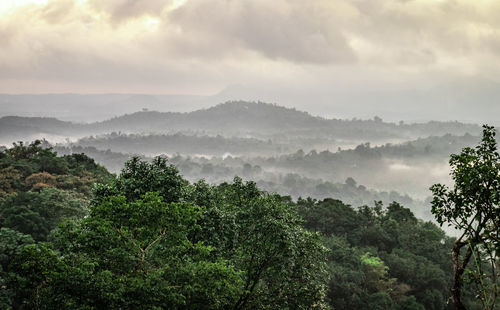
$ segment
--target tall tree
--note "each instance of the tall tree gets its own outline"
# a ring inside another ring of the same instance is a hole
[[[454,269],[454,277],[451,292],[453,302],[458,310],[466,309],[461,297],[465,275],[470,275],[477,285],[479,289],[478,295],[481,300],[484,309],[494,309],[498,296],[498,281],[497,276],[498,262],[498,255],[500,248],[499,236],[500,222],[500,156],[497,150],[494,127],[484,125],[483,135],[481,143],[474,148],[464,148],[460,154],[452,154],[449,162],[454,185],[451,189],[441,184],[436,184],[431,187],[433,194],[432,211],[440,225],[447,223],[462,233],[456,240],[452,250],[452,258]],[[468,267],[473,261],[473,268]],[[488,273],[489,277],[483,275]]]

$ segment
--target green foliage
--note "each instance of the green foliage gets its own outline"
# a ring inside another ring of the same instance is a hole
[[[453,275],[448,253],[454,241],[434,224],[418,220],[409,209],[395,202],[385,207],[379,201],[372,207],[365,206],[355,209],[335,199],[299,199],[296,203],[289,197],[263,192],[255,183],[236,178],[232,182],[213,185],[201,181],[191,184],[180,176],[178,170],[160,156],[149,163],[135,157],[126,164],[121,174],[115,178],[84,155],[57,156],[50,150],[36,144],[28,146],[20,145],[0,153],[0,167],[5,174],[0,205],[0,308],[27,309],[275,309],[322,309],[332,306],[336,309],[444,309]],[[464,298],[467,304],[476,305],[468,288]],[[350,180],[343,186],[359,190],[356,183]],[[467,273],[473,283],[475,273]]]
[[[35,285],[42,275],[40,268],[48,268],[57,256],[49,251],[50,247],[38,244],[34,241],[46,241],[53,230],[64,220],[70,218],[82,218],[86,213],[90,193],[94,183],[106,180],[112,177],[104,168],[98,165],[90,158],[82,154],[76,154],[60,157],[50,149],[44,141],[36,141],[28,145],[22,143],[14,144],[12,148],[0,150],[0,305],[0,309],[39,308],[39,304],[28,305],[33,299],[33,291],[31,286]],[[37,253],[37,257],[26,255],[28,245],[32,254]],[[59,277],[65,277],[62,272]],[[51,262],[48,257],[54,258]]]
[[[14,143],[13,147],[0,153],[0,197],[13,193],[31,190],[36,191],[48,187],[55,187],[59,189],[71,191],[81,194],[80,197],[89,196],[95,183],[107,181],[111,180],[111,174],[103,167],[96,164],[94,160],[83,154],[73,154],[60,157],[49,147],[46,141],[37,140],[26,146],[22,142]]]
[[[167,160],[162,157],[155,157],[151,163],[143,161],[138,157],[134,157],[125,163],[125,166],[114,185],[117,191],[126,197],[128,201],[133,201],[138,199],[146,193],[155,191],[159,193],[166,202],[178,202],[182,200],[184,187],[189,183],[179,175],[178,171],[174,166],[167,164]]]
[[[261,192],[253,183],[244,183],[237,177],[234,182],[213,186],[200,182],[191,185],[180,176],[175,167],[168,165],[164,158],[156,158],[151,164],[135,158],[127,163],[121,175],[116,179],[96,187],[87,215],[77,220],[67,220],[52,233],[49,243],[42,243],[26,246],[9,263],[16,277],[8,278],[15,294],[11,296],[12,304],[39,309],[67,308],[84,309],[96,308],[173,309],[254,309],[258,308],[279,309],[293,308],[298,309],[325,308],[326,254],[319,235],[303,229],[301,218],[288,200]],[[70,203],[58,196],[52,197],[53,205],[43,204],[46,194],[63,194],[55,188],[8,196],[6,210],[21,210],[19,223],[25,223],[33,217],[38,219],[37,225],[18,225],[13,228],[23,229],[43,226],[43,231],[26,231],[44,241],[53,224],[69,217]],[[26,210],[18,206],[25,195],[24,205],[31,206]],[[57,202],[67,208],[61,209]]]
[[[298,203],[305,220],[305,226],[310,229],[319,231],[328,236],[333,234],[343,236],[345,236],[353,234],[359,226],[359,221],[357,213],[349,206],[342,203],[341,201],[332,199],[325,199],[318,202],[314,200],[305,200],[299,199]]]
[[[13,309],[12,308],[16,294],[16,290],[11,285],[12,279],[16,277],[16,273],[11,270],[11,264],[14,258],[21,253],[25,245],[31,244],[35,243],[29,235],[25,235],[16,231],[4,227],[0,229],[0,308],[3,309]]]
[[[324,244],[330,251],[328,259],[328,271],[331,277],[327,297],[335,309],[362,309],[366,308],[395,309],[413,308],[418,309],[443,309],[448,295],[447,289],[452,276],[448,253],[452,241],[434,224],[417,220],[411,211],[397,203],[392,203],[384,209],[379,202],[372,208],[365,206],[355,210],[339,201],[328,199],[317,201],[310,199],[298,200],[298,209],[306,221],[304,225],[310,229],[321,232],[325,235]]]
[[[46,310],[57,307],[87,309],[95,307],[102,308],[129,308],[148,309],[152,308],[185,309],[220,309],[234,301],[241,286],[241,280],[237,271],[226,260],[210,257],[211,248],[199,243],[192,243],[188,237],[190,230],[194,229],[200,214],[200,209],[187,204],[165,203],[158,194],[151,193],[136,201],[128,203],[123,196],[109,196],[102,204],[91,207],[90,215],[78,223],[67,223],[58,230],[54,241],[57,251],[44,247],[25,250],[23,261],[40,261],[35,265],[20,264],[17,271],[25,280],[19,284],[19,291],[26,291],[29,303],[39,305]]]
[[[282,308],[288,305],[293,308],[320,308],[325,306],[322,302],[325,291],[325,252],[318,235],[306,231],[302,226],[302,222],[296,211],[279,196],[271,196],[261,192],[253,182],[243,183],[240,178],[235,178],[233,183],[224,183],[213,188],[202,182],[196,183],[191,191],[191,198],[206,209],[200,223],[201,228],[197,236],[216,249],[214,253],[232,260],[237,268],[243,272],[244,291],[235,305],[235,309],[262,308]]]
[[[86,213],[85,208],[85,202],[79,199],[75,198],[69,193],[53,188],[46,188],[36,192],[20,192],[12,194],[6,197],[5,200],[0,202],[0,227],[7,227],[32,236],[36,240],[46,240],[49,233],[65,218],[80,217]]]
[[[495,309],[495,304],[499,302],[498,289],[500,282],[497,276],[497,272],[499,260],[498,255],[500,247],[500,159],[495,138],[496,133],[493,127],[484,125],[482,142],[475,148],[465,147],[460,154],[453,154],[450,159],[451,173],[455,186],[451,189],[441,184],[436,184],[431,187],[433,194],[432,211],[440,225],[447,223],[462,233],[453,245],[452,258],[454,269],[454,282],[451,290],[453,301],[458,309],[466,309],[461,299],[463,282],[466,274],[470,276],[477,286],[478,296],[482,303],[484,309]]]

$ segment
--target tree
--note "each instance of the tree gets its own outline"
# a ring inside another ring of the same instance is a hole
[[[325,309],[326,273],[325,269],[326,249],[322,246],[319,234],[307,231],[302,225],[302,220],[290,200],[277,195],[270,195],[260,191],[254,183],[235,178],[234,182],[213,186],[202,181],[191,185],[179,175],[177,169],[162,158],[155,158],[151,164],[136,158],[130,161],[117,179],[97,188],[87,216],[77,221],[68,221],[50,234],[52,242],[26,246],[12,265],[17,276],[15,281],[16,303],[24,303],[29,308],[52,309],[56,308],[155,309]]]
[[[86,214],[86,205],[85,201],[74,197],[67,192],[52,188],[45,188],[37,192],[19,192],[7,196],[5,200],[0,202],[0,227],[7,227],[32,236],[36,241],[46,240],[49,233],[65,218],[77,217],[81,217]]]
[[[25,235],[17,231],[4,227],[0,229],[0,309],[11,309],[16,295],[16,291],[11,284],[13,279],[16,275],[10,268],[11,263],[17,255],[21,253],[25,245],[34,243],[34,240],[29,235]]]
[[[189,239],[190,231],[196,229],[201,213],[201,209],[186,203],[167,203],[156,193],[148,193],[141,198],[129,203],[124,196],[108,196],[98,205],[91,206],[89,216],[78,222],[67,222],[55,232],[53,245],[43,244],[25,248],[13,267],[18,277],[16,288],[20,299],[30,307],[41,309],[53,309],[57,308],[74,309],[221,309],[233,304],[241,292],[242,284],[240,273],[226,260],[210,255],[214,249]]]
[[[494,309],[498,296],[498,281],[497,276],[498,262],[498,255],[500,248],[499,232],[500,228],[500,156],[497,150],[494,127],[484,125],[483,135],[481,143],[474,148],[464,148],[460,154],[453,154],[450,159],[451,173],[454,183],[453,189],[441,184],[435,184],[430,188],[433,193],[432,212],[442,226],[445,222],[461,232],[460,236],[456,239],[452,251],[452,259],[454,270],[454,278],[451,293],[456,309],[462,310],[466,308],[461,298],[463,285],[466,275],[470,275],[479,288],[478,295],[485,309]],[[472,259],[474,267],[469,268]],[[486,272],[490,277],[485,277]]]
[[[206,208],[200,220],[201,229],[195,236],[214,248],[214,253],[231,261],[243,275],[244,287],[232,309],[281,309],[285,308],[300,309],[320,309],[326,307],[324,300],[327,276],[325,270],[326,253],[318,234],[312,233],[303,228],[301,219],[292,205],[286,203],[286,199],[278,195],[269,195],[260,191],[254,182],[244,182],[236,176],[233,183],[224,183],[213,188],[202,182],[196,183],[189,199]]]
[[[46,141],[37,140],[28,145],[14,143],[13,147],[4,151],[0,152],[0,196],[23,191],[33,190],[37,191],[47,187],[54,187],[89,196],[95,183],[107,181],[111,180],[112,176],[105,168],[95,163],[93,159],[83,154],[74,154],[61,157],[51,149]]]
[[[168,164],[166,158],[158,156],[153,159],[151,163],[142,160],[136,156],[125,163],[125,166],[117,180],[114,183],[99,187],[96,193],[95,192],[97,201],[101,199],[107,195],[118,194],[125,196],[128,201],[135,201],[148,192],[158,192],[165,202],[178,202],[182,200],[184,190],[188,183],[179,173],[175,166]]]

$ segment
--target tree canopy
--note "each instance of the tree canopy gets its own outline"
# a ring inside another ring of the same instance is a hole
[[[128,309],[327,309],[447,309],[449,290],[453,283],[453,265],[448,256],[454,240],[433,223],[420,220],[406,207],[398,203],[353,207],[334,199],[292,198],[262,191],[254,182],[247,182],[236,176],[232,182],[209,184],[202,180],[191,184],[164,158],[158,157],[151,161],[134,158],[126,163],[120,175],[114,176],[83,154],[59,156],[39,142],[30,145],[16,144],[13,148],[0,152],[0,168],[4,172],[0,202],[0,308],[11,309]],[[465,286],[462,300],[474,310],[481,305],[474,299],[475,286]]]
[[[251,182],[244,182],[237,177],[234,182],[213,186],[200,182],[191,185],[179,175],[175,167],[168,164],[164,158],[158,157],[149,163],[133,157],[117,178],[101,178],[103,183],[95,187],[93,196],[86,208],[74,208],[65,191],[54,188],[44,188],[39,191],[22,191],[7,195],[1,206],[7,216],[0,224],[18,230],[11,239],[13,244],[27,244],[3,263],[8,273],[2,273],[2,283],[6,282],[6,300],[15,308],[42,309],[65,308],[86,309],[93,308],[240,309],[271,308],[321,309],[327,307],[325,300],[326,284],[326,251],[318,234],[306,230],[298,213],[279,197],[262,192]],[[19,153],[25,152],[25,146],[19,146]],[[35,243],[29,236],[40,241],[50,241]]]

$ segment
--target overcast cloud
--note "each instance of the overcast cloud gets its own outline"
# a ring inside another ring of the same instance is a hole
[[[313,93],[327,92],[332,89],[411,89],[438,85],[444,81],[475,76],[496,80],[500,75],[500,1],[492,0],[272,0],[189,0],[185,1],[135,0],[60,0],[38,1],[0,10],[0,92],[11,93],[84,92],[128,92],[211,94],[233,84],[247,85],[261,89],[272,88],[286,90],[301,88]]]

